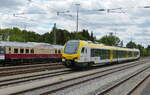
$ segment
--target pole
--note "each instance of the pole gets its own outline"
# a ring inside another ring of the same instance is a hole
[[[54,23],[53,31],[54,33],[54,44],[56,44],[56,30],[55,32],[56,28],[56,23]]]
[[[77,17],[76,21],[77,19],[76,24],[76,32],[78,32],[78,27],[79,21],[78,23],[79,18],[78,20],[79,16],[79,8],[80,4],[76,4],[77,8]]]
[[[27,38],[26,34],[27,34],[26,32],[25,34],[27,25],[25,23],[24,25],[24,42],[26,42],[26,36]]]

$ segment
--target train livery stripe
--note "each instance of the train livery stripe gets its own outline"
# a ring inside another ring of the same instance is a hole
[[[5,58],[8,59],[12,59],[25,58],[61,58],[61,54],[5,54]]]

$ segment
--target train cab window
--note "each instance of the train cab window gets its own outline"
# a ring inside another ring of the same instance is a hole
[[[20,53],[24,53],[24,49],[20,49]]]
[[[31,49],[31,53],[33,54],[34,53],[34,49]]]
[[[14,53],[18,53],[18,49],[14,49]]]
[[[29,49],[26,49],[26,53],[29,53]]]

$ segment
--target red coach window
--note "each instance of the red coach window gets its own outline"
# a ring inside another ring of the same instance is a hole
[[[11,54],[11,47],[9,47],[9,54]]]
[[[11,51],[11,47],[9,47],[9,51]]]
[[[26,49],[26,53],[29,53],[29,49]]]
[[[31,49],[31,53],[34,54],[34,49]]]
[[[14,53],[18,53],[18,49],[14,49]]]
[[[55,50],[55,54],[57,54],[57,50]]]
[[[24,49],[20,49],[20,53],[24,53]]]
[[[59,55],[61,52],[61,50],[58,50]]]

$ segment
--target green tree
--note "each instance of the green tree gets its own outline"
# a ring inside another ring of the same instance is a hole
[[[108,34],[110,35],[106,35],[99,39],[98,42],[102,43],[106,45],[113,46],[119,46],[120,45],[120,41],[119,37],[113,35],[113,33]]]
[[[139,49],[142,57],[143,56],[145,55],[145,51],[143,46],[139,44],[137,45],[137,49]]]
[[[146,49],[147,49],[148,55],[149,57],[150,55],[150,45],[148,45]]]
[[[131,41],[127,43],[126,46],[128,48],[137,48],[137,45],[133,42]]]
[[[96,39],[96,37],[94,37],[93,32],[92,30],[90,37],[90,40],[94,42]]]

